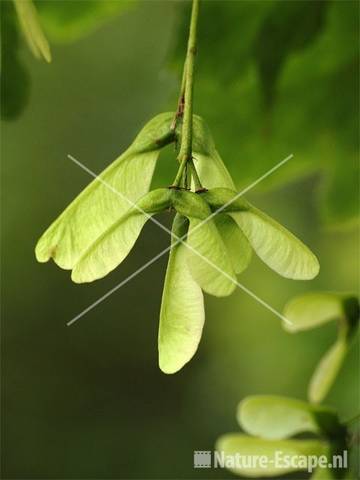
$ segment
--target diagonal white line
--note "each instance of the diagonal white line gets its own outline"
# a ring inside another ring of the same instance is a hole
[[[146,212],[134,202],[129,199],[119,191],[114,188],[107,182],[71,155],[69,153],[68,158],[71,160],[84,170],[114,193],[130,204],[133,207],[146,216],[148,220],[153,222],[170,235],[176,238],[177,240],[176,244],[183,241],[187,237],[184,235],[181,239],[175,235],[166,227]],[[196,226],[192,231],[192,233],[209,221],[219,213],[224,210],[240,197],[250,190],[291,159],[295,155],[291,154],[290,155],[273,167],[268,171],[247,187],[241,191],[230,200],[216,210],[210,215]]]
[[[122,281],[80,313],[65,325],[70,326],[87,313],[131,280],[158,260],[169,251],[171,250],[175,244],[174,244],[167,247],[146,263]],[[253,292],[242,284],[234,279],[196,251],[196,250],[190,247],[191,250],[225,276],[233,283],[274,314],[288,324],[292,323],[279,312],[259,297]]]
[[[295,155],[291,154],[290,155],[273,167],[267,172],[247,187],[241,191],[230,200],[216,210],[192,230],[192,234],[195,231],[218,214],[223,211],[240,197],[250,190],[263,180],[266,178],[283,165]],[[176,241],[175,245],[178,243]]]
[[[288,156],[283,160],[277,164],[256,180],[241,191],[235,198],[237,198],[246,193],[258,184],[263,180],[269,176],[279,168],[285,164],[287,162],[294,157],[294,154],[291,154]]]
[[[97,300],[66,324],[67,326],[71,325],[95,307],[104,300],[139,274],[155,262],[171,249],[173,245],[171,245],[162,251],[146,263],[141,267],[135,271],[125,279],[118,284]]]
[[[124,199],[130,204],[165,231],[178,240],[174,245],[181,242],[189,249],[218,271],[229,279],[233,283],[254,298],[260,303],[286,322],[290,323],[286,318],[244,286],[238,282],[212,262],[202,255],[195,249],[183,241],[187,235],[180,238],[175,235],[168,229],[133,202],[102,179],[79,161],[70,155],[67,156],[71,160],[112,191]],[[74,318],[66,324],[69,326],[93,308],[119,288],[136,276],[162,256],[173,247],[171,245],[161,252],[148,262],[116,286]],[[276,170],[294,156],[291,154],[275,166],[238,194],[228,202],[217,210],[194,228],[192,232],[199,228],[218,213],[223,210],[238,198]]]
[[[119,191],[112,187],[109,183],[105,181],[91,170],[79,161],[72,156],[68,154],[68,158],[78,165],[81,168],[91,175],[93,178],[101,183],[114,193],[124,200],[129,203],[129,205],[137,210],[145,216],[151,221],[158,226],[163,230],[169,234],[174,236],[170,230],[136,204],[136,203],[129,199],[123,194]],[[174,237],[177,238],[179,237]]]

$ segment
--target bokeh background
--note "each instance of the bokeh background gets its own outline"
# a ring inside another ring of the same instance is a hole
[[[283,330],[279,319],[239,289],[226,299],[206,298],[206,324],[198,354],[181,372],[166,377],[157,367],[157,327],[166,260],[165,256],[70,327],[67,322],[169,244],[169,237],[154,225],[147,225],[129,258],[104,280],[87,285],[72,285],[69,274],[51,263],[38,265],[33,254],[36,241],[45,228],[92,179],[66,157],[69,153],[98,173],[125,149],[141,126],[156,113],[175,109],[186,39],[189,2],[166,1],[38,1],[36,3],[52,47],[53,61],[50,65],[34,60],[18,33],[12,2],[2,0],[2,88],[3,92],[2,149],[2,296],[2,477],[16,479],[97,478],[235,478],[224,470],[193,470],[193,450],[212,450],[217,436],[238,429],[235,418],[236,404],[245,396],[258,393],[281,394],[305,399],[308,380],[323,351],[334,341],[335,324],[292,336]],[[240,189],[291,153],[295,157],[247,197],[301,237],[320,258],[321,274],[311,282],[296,282],[279,277],[256,258],[239,280],[280,312],[292,296],[310,290],[358,291],[359,256],[357,219],[358,115],[358,2],[202,1],[194,110],[208,121],[219,151]],[[356,341],[326,402],[338,408],[341,418],[350,418],[359,408],[359,350]],[[177,171],[174,155],[170,150],[161,158],[155,185],[168,185]],[[160,220],[170,226],[171,218],[164,215]]]

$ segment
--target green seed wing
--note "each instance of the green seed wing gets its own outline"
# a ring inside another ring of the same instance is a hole
[[[300,296],[294,298],[287,303],[284,309],[284,315],[292,324],[284,323],[283,327],[288,331],[295,332],[310,329],[316,327],[333,320],[338,320],[347,317],[346,302],[357,302],[356,297],[349,295],[330,292],[308,292]],[[349,330],[351,327],[351,320],[349,317]]]
[[[191,275],[186,261],[187,255],[187,247],[181,243],[177,243],[174,238],[169,258],[163,291],[158,338],[159,358],[160,369],[165,373],[169,374],[177,372],[190,360],[195,353],[199,344],[205,319],[203,295],[201,289]],[[186,233],[188,221],[183,217],[179,215],[174,219],[173,232],[180,238]]]
[[[234,189],[234,185],[230,175],[216,149],[213,149],[210,154],[201,153],[195,151],[193,154],[194,164],[202,184],[207,188],[224,187]]]
[[[304,432],[309,432],[317,434],[332,433],[339,428],[339,425],[336,413],[332,409],[322,406],[315,406],[305,402],[296,399],[279,396],[267,395],[256,395],[245,398],[239,405],[237,411],[237,418],[240,425],[246,432],[254,436],[270,439],[283,439]]]
[[[187,238],[188,258],[188,263],[191,273],[196,281],[205,292],[217,296],[225,296],[230,294],[234,290],[236,283],[236,277],[225,245],[217,229],[213,218],[208,219],[211,214],[211,209],[201,195],[190,192],[172,191],[173,205],[177,212],[188,218],[190,222]]]
[[[256,253],[267,265],[279,274],[287,278],[302,280],[308,280],[313,278],[319,273],[319,264],[315,255],[296,237],[281,225],[264,213],[254,207],[251,206],[247,211],[234,212],[230,214],[234,219],[245,234]]]
[[[349,348],[347,342],[343,337],[339,337],[333,345],[327,352],[320,361],[312,377],[309,385],[308,396],[310,401],[316,403],[320,403],[325,397],[333,384],[342,365]]]
[[[117,159],[83,190],[41,237],[36,247],[36,257],[39,262],[45,262],[52,258],[59,267],[66,269],[72,269],[84,252],[117,220],[142,196],[149,190],[156,162],[160,152],[161,144],[166,142],[170,134],[171,113],[159,114],[144,127],[128,150]]]
[[[215,215],[215,223],[225,245],[234,270],[236,274],[242,273],[248,266],[251,260],[252,254],[252,249],[249,242],[236,223],[229,215],[219,213],[221,214]]]
[[[207,188],[224,187],[235,190],[235,187],[233,181],[217,150],[209,128],[205,122],[201,117],[194,115],[193,120],[193,155],[194,163],[203,186]]]
[[[125,215],[93,243],[74,266],[71,277],[74,282],[79,283],[91,282],[104,277],[118,266],[126,257],[134,245],[144,225],[148,219],[145,215],[136,211],[132,210],[130,214]]]
[[[205,292],[217,296],[225,296],[229,295],[234,291],[236,284],[236,276],[234,271],[225,245],[217,229],[213,219],[205,221],[195,218],[189,217],[190,224],[187,243],[191,248],[188,252],[188,263],[192,276]]]
[[[106,229],[101,236],[96,239],[84,253],[75,265],[72,272],[72,280],[76,283],[90,282],[105,276],[119,265],[126,257],[135,243],[146,221],[154,214],[166,208],[170,205],[171,192],[167,189],[160,189],[150,192],[139,200],[135,206]]]

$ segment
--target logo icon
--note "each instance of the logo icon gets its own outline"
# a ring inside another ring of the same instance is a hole
[[[212,462],[211,451],[194,451],[194,468],[211,468],[212,464]]]

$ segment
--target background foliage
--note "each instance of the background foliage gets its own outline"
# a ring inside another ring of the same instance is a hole
[[[288,153],[294,152],[295,158],[282,174],[272,177],[271,182],[276,184],[316,171],[322,171],[322,183],[318,192],[320,213],[326,222],[337,223],[353,220],[357,216],[358,138],[359,127],[357,117],[359,83],[358,4],[354,2],[331,1],[297,2],[285,1],[235,2],[224,5],[220,2],[208,2],[203,12],[199,35],[201,56],[197,86],[197,108],[214,129],[223,155],[234,177],[243,185],[259,175]],[[183,54],[183,39],[186,29],[186,14],[183,18],[183,30],[177,50],[180,62]]]
[[[3,191],[3,376],[3,476],[9,478],[193,478],[192,450],[212,449],[218,434],[237,429],[233,413],[239,400],[248,394],[267,393],[305,398],[308,381],[320,355],[333,343],[334,325],[294,335],[284,332],[277,318],[240,291],[225,299],[207,298],[206,326],[199,353],[191,364],[176,376],[165,376],[158,370],[156,348],[157,324],[166,259],[164,258],[69,329],[64,324],[168,244],[167,235],[151,224],[122,268],[94,285],[79,286],[71,283],[67,272],[61,272],[53,265],[36,264],[33,249],[40,232],[91,179],[65,157],[69,152],[96,172],[100,171],[125,148],[141,125],[160,110],[174,109],[185,43],[188,4],[183,2],[61,1],[36,2],[52,47],[53,64],[38,63],[29,55],[17,30],[11,2],[2,2],[2,94],[7,96],[2,127]],[[222,156],[240,187],[249,183],[292,152],[295,158],[248,198],[298,234],[320,257],[321,273],[314,281],[303,283],[280,278],[255,259],[241,281],[279,311],[291,296],[310,290],[358,290],[358,238],[354,223],[357,210],[358,87],[358,2],[203,1],[200,24],[200,41],[195,92],[196,112],[207,119]],[[358,347],[354,344],[328,401],[346,418],[356,413],[359,404],[357,379]],[[162,159],[157,182],[162,186],[170,182],[177,170],[171,148]],[[231,478],[230,472],[196,471],[197,477]],[[169,226],[171,219],[164,215],[161,219]]]

